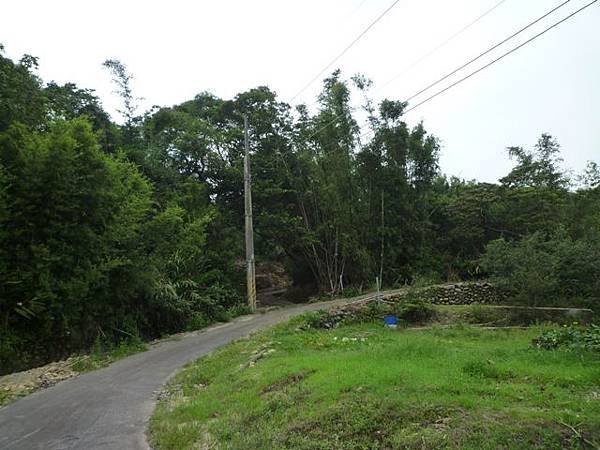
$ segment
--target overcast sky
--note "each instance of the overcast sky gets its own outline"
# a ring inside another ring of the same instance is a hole
[[[135,94],[145,97],[143,107],[174,104],[193,98],[198,92],[209,91],[225,99],[257,85],[266,85],[277,92],[281,100],[288,101],[370,23],[394,2],[390,0],[304,0],[132,1],[19,0],[4,2],[0,15],[0,41],[9,57],[18,58],[25,52],[40,57],[39,75],[46,81],[74,82],[81,87],[95,88],[106,109],[114,115],[118,103],[106,72],[100,65],[106,58],[120,58],[134,75]],[[512,167],[504,148],[515,145],[531,148],[543,131],[553,134],[561,144],[566,166],[580,173],[588,159],[600,160],[600,1],[553,30],[460,85],[406,115],[409,125],[423,120],[427,129],[442,140],[441,166],[444,173],[494,182]],[[384,97],[401,100],[470,59],[559,4],[564,0],[508,0],[463,34],[392,83],[385,83],[498,2],[498,0],[402,0],[335,64],[348,76],[360,71],[374,81],[373,94],[376,99]],[[566,6],[503,47],[456,76],[465,75],[589,2],[589,0],[571,0]],[[312,104],[321,85],[317,81],[295,101]]]

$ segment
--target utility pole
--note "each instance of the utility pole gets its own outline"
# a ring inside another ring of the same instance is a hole
[[[384,192],[382,189],[381,194],[381,231],[380,244],[381,244],[380,251],[380,257],[379,280],[379,286],[381,287],[383,279],[384,254],[385,240],[385,231],[384,208]]]
[[[377,301],[379,301],[381,297],[380,291],[381,292],[383,277],[384,255],[384,242],[385,244],[384,237],[385,226],[384,215],[384,193],[382,189],[381,194],[381,228],[380,245],[381,243],[380,252],[380,260],[379,275],[376,279],[377,291]]]
[[[246,252],[247,274],[247,295],[249,308],[254,312],[256,307],[255,265],[253,231],[252,209],[250,165],[249,156],[249,146],[248,123],[247,116],[244,114],[244,139],[245,143],[244,166],[245,209],[245,240]]]

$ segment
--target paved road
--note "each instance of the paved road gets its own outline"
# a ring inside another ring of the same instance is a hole
[[[149,449],[145,435],[148,420],[155,406],[156,393],[174,372],[186,363],[238,338],[248,335],[252,331],[277,323],[302,312],[326,308],[340,302],[330,302],[325,304],[301,305],[250,316],[241,317],[232,322],[210,328],[204,331],[185,335],[182,339],[162,342],[149,350],[121,360],[106,368],[91,372],[42,390],[0,409],[0,449],[47,449]]]

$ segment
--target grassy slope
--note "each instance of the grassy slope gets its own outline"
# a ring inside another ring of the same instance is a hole
[[[332,331],[296,331],[300,318],[292,322],[239,341],[189,366],[174,379],[165,398],[160,402],[151,424],[151,439],[156,448],[311,449],[433,448],[449,447],[472,448],[586,448],[588,442],[600,442],[600,355],[586,352],[544,351],[530,347],[531,340],[540,329],[488,331],[460,327],[425,331],[389,330],[376,325],[343,327]],[[247,365],[258,354],[265,354],[253,365]]]

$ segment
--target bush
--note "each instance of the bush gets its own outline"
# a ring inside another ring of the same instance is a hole
[[[72,365],[73,370],[80,372],[85,372],[106,366],[113,362],[133,354],[146,350],[147,348],[138,336],[133,335],[115,343],[108,339],[98,337],[95,342],[90,354],[79,358]]]
[[[551,350],[563,347],[567,349],[583,349],[596,351],[600,351],[600,326],[592,324],[588,327],[582,327],[575,324],[571,326],[565,326],[562,328],[548,331],[533,340],[533,345],[541,349]]]
[[[200,312],[195,312],[191,317],[188,322],[186,326],[186,331],[194,331],[199,330],[205,328],[213,322],[204,314]]]
[[[367,323],[377,322],[382,320],[384,316],[392,312],[390,306],[384,303],[374,301],[357,310],[351,315],[343,320],[344,324]]]
[[[231,276],[210,252],[209,232],[215,217],[214,208],[201,204],[185,209],[179,204],[188,204],[185,195],[156,203],[152,185],[133,164],[126,162],[121,155],[104,155],[89,123],[84,118],[71,121],[57,121],[36,132],[15,123],[0,134],[0,374],[24,369],[91,348],[99,336],[117,344],[122,336],[118,329],[150,338],[219,320],[227,320],[238,313],[232,309],[242,301]],[[195,191],[194,199],[203,197]]]
[[[400,319],[409,323],[421,323],[426,322],[435,317],[436,311],[432,305],[423,301],[417,300],[412,300],[405,303],[402,303],[394,307],[394,312]]]
[[[247,304],[239,303],[231,307],[228,311],[228,312],[232,319],[243,315],[251,314],[253,312]]]
[[[415,275],[412,279],[411,286],[413,288],[421,288],[430,286],[442,283],[442,279],[439,274],[434,272],[428,273],[419,273]],[[455,281],[460,281],[459,279]],[[397,287],[402,287],[401,285]]]
[[[490,242],[481,260],[482,268],[489,273],[498,287],[506,291],[511,299],[517,303],[534,306],[559,304],[564,305],[568,300],[569,306],[578,303],[592,308],[599,301],[600,281],[598,274],[598,261],[600,261],[600,238],[589,236],[576,240],[571,239],[565,232],[560,230],[550,235],[535,233],[515,242],[511,242],[501,239]]]
[[[302,324],[300,328],[321,329],[326,328],[326,324],[330,316],[327,311],[319,310],[320,311],[308,312],[302,315]]]

